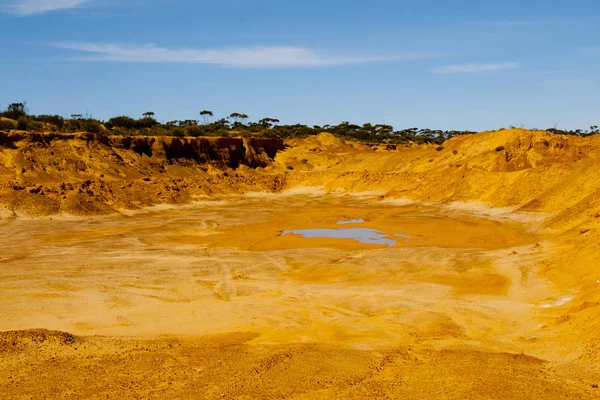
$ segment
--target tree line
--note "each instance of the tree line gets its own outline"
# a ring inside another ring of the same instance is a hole
[[[94,118],[88,114],[72,114],[68,117],[56,115],[37,115],[29,113],[26,103],[10,103],[0,114],[0,130],[16,129],[26,131],[45,132],[49,131],[70,133],[77,132],[84,132],[111,135],[177,136],[181,137],[188,136],[194,137],[203,136],[241,136],[291,138],[305,138],[325,131],[343,139],[371,143],[382,143],[399,144],[412,142],[440,144],[454,136],[477,133],[472,131],[448,130],[435,130],[423,128],[411,128],[396,130],[392,125],[366,123],[362,125],[353,124],[347,121],[336,125],[305,125],[301,124],[287,125],[281,124],[277,118],[266,117],[256,121],[250,121],[247,114],[236,112],[215,120],[213,111],[204,109],[198,113],[199,119],[175,120],[164,123],[157,121],[153,111],[147,111],[138,119],[127,116],[119,116],[103,121]],[[555,128],[546,129],[549,133],[585,136],[599,133],[598,126],[591,126],[589,130],[562,130]]]

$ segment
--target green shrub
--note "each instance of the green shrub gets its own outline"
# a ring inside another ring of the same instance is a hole
[[[83,125],[83,129],[85,132],[92,133],[99,133],[103,131],[103,128],[101,122],[97,120],[92,119],[88,119],[84,121]]]
[[[25,101],[24,103],[15,103],[9,104],[6,110],[0,112],[0,117],[3,117],[15,120],[17,120],[22,117],[26,117],[28,112]]]
[[[10,130],[15,129],[15,123],[9,120],[0,120],[0,130]]]
[[[82,130],[82,121],[77,119],[71,119],[65,121],[62,129],[63,131],[68,133],[79,132]]]
[[[29,122],[30,122],[28,118],[23,116],[19,118],[18,119],[16,125],[16,129],[19,130],[25,131],[28,130]]]
[[[130,117],[124,116],[119,116],[117,117],[110,118],[108,122],[112,125],[110,126],[120,128],[131,129],[136,128],[137,126],[136,120]]]
[[[42,122],[53,125],[59,130],[62,129],[65,122],[64,118],[58,115],[40,115],[36,117],[35,118],[36,121]]]
[[[157,125],[158,123],[155,119],[150,117],[145,117],[147,118],[142,118],[135,121],[135,124],[136,128],[141,129],[146,128],[150,128]]]
[[[183,137],[185,136],[185,132],[182,128],[176,127],[170,131],[173,136],[179,137]]]
[[[503,146],[498,146],[495,150],[498,152],[500,152],[504,150],[506,148]]]
[[[185,128],[184,129],[183,127],[185,136],[197,137],[201,136],[205,136],[206,133],[204,128],[201,126],[190,126]]]
[[[444,150],[444,147],[442,146],[438,146],[436,149],[436,151],[440,152],[440,151]]]
[[[170,135],[170,131],[164,128],[165,127],[159,126],[158,125],[151,128],[147,131],[147,135],[150,136],[166,136]]]
[[[39,132],[46,131],[47,129],[44,124],[44,123],[28,118],[27,127],[28,130],[31,131]]]

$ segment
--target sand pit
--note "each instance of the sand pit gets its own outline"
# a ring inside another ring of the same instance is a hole
[[[128,214],[83,219],[63,217],[48,219],[3,221],[0,230],[3,242],[0,307],[3,311],[1,332],[42,328],[75,334],[74,345],[36,339],[37,367],[45,371],[41,380],[4,371],[2,390],[15,394],[24,387],[32,393],[91,393],[73,373],[60,382],[52,382],[53,362],[65,371],[90,363],[90,368],[131,368],[131,374],[146,374],[158,368],[170,374],[193,374],[202,384],[202,397],[226,395],[234,398],[277,397],[286,393],[301,398],[324,398],[367,395],[371,384],[383,393],[410,396],[419,379],[432,379],[424,369],[433,357],[432,368],[447,368],[454,363],[501,364],[524,370],[520,390],[527,392],[530,379],[549,393],[548,398],[565,388],[555,387],[545,368],[562,366],[563,358],[544,351],[532,338],[543,334],[544,320],[552,317],[567,295],[535,276],[523,282],[519,270],[553,251],[547,232],[542,232],[536,222],[519,222],[500,216],[492,217],[464,209],[414,203],[400,206],[361,196],[294,194],[263,197],[237,196],[180,207],[150,209]],[[350,229],[339,221],[381,232],[388,240],[381,244],[340,237],[308,237],[281,233],[291,229]],[[276,384],[264,379],[251,391],[251,379],[284,368],[292,373]],[[134,393],[159,397],[173,388],[138,382]],[[27,360],[30,342],[17,334],[27,350],[7,359],[13,367]],[[587,382],[567,390],[586,397],[593,383]],[[187,381],[174,392],[183,398],[194,398]],[[314,364],[315,357],[332,357],[325,365]],[[423,371],[401,379],[406,370]],[[436,392],[449,394],[443,383]],[[455,379],[459,369],[443,379]],[[297,382],[302,375],[309,381]]]
[[[245,164],[232,169],[233,150],[222,150],[209,166],[192,160],[142,155],[115,145],[62,138],[44,143],[22,141],[0,152],[0,201],[3,205],[0,222],[0,393],[2,398],[298,399],[365,398],[535,399],[592,398],[600,397],[600,270],[598,260],[600,237],[600,182],[595,178],[600,154],[594,138],[574,139],[527,131],[504,131],[451,139],[442,151],[426,146],[383,151],[346,143],[328,134],[288,142],[285,151],[264,151],[268,144],[284,147],[276,141],[255,143],[257,153],[238,157]],[[53,171],[51,151],[69,160],[85,159],[86,169]],[[36,157],[17,158],[19,151]],[[506,154],[494,150],[502,143]]]

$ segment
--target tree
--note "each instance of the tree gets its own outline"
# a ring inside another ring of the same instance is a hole
[[[155,113],[151,111],[146,111],[148,112],[143,113],[143,117],[148,118],[153,118],[155,115]]]
[[[241,119],[242,114],[235,112],[233,113],[231,113],[228,118],[233,120],[235,122],[239,122],[240,117]]]
[[[260,120],[257,122],[265,128],[265,129],[269,129],[274,125],[280,122],[278,119],[272,118],[264,118]]]
[[[184,121],[179,121],[179,126],[182,127],[186,127],[195,126],[197,125],[197,121],[195,120],[182,120]]]
[[[214,125],[218,128],[229,128],[229,126],[230,122],[226,119],[224,118],[218,119],[220,120],[215,121],[213,125]]]
[[[212,118],[214,115],[212,111],[208,110],[202,110],[200,113],[201,118],[202,116],[203,122],[206,126],[210,121],[211,123]]]
[[[110,118],[108,122],[114,127],[121,128],[129,129],[133,129],[137,127],[137,122],[133,118],[126,116],[120,116],[116,117]]]
[[[377,134],[389,134],[394,131],[393,126],[385,124],[378,124],[376,125],[375,126],[375,130]]]
[[[71,119],[82,119],[83,117],[83,115],[81,114],[72,114],[70,115]]]
[[[4,112],[0,113],[0,117],[1,116],[15,120],[18,120],[19,118],[27,116],[26,102],[21,103],[13,103],[9,104],[7,108]]]
[[[249,118],[247,114],[240,114],[239,118],[241,119],[243,124],[245,124],[248,118]]]

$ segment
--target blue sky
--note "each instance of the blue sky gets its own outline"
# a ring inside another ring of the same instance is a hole
[[[344,121],[393,124],[396,128],[417,127],[484,130],[508,126],[582,128],[600,124],[600,2],[596,0],[551,1],[528,0],[495,2],[479,0],[373,0],[369,1],[315,0],[294,1],[274,0],[144,0],[0,0],[0,75],[0,107],[15,101],[27,101],[31,112],[67,115],[87,112],[100,119],[122,114],[139,117],[144,111],[154,111],[160,121],[199,118],[198,111],[209,108],[219,117],[234,112],[248,113],[251,120],[274,116],[285,123],[332,124]]]

